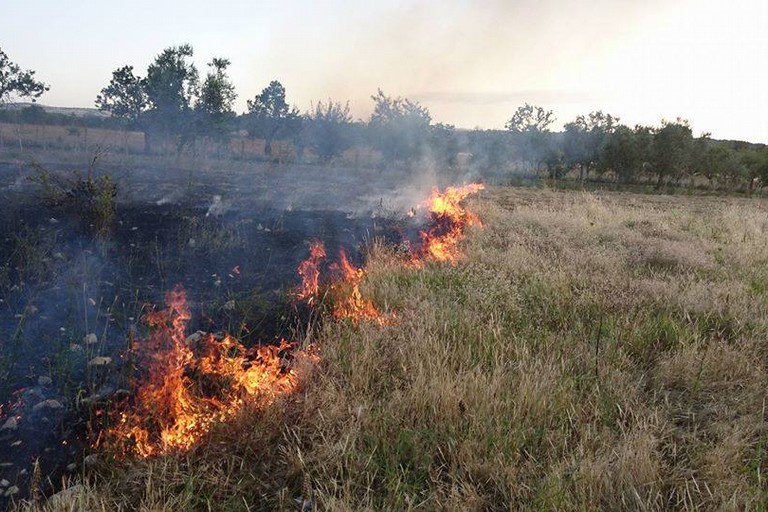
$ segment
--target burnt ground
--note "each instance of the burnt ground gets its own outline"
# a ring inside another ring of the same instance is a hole
[[[311,240],[323,240],[331,257],[342,247],[360,265],[363,245],[377,237],[395,242],[416,231],[418,219],[407,221],[403,214],[425,197],[436,180],[430,176],[398,175],[384,176],[374,171],[309,167],[265,167],[236,171],[116,167],[96,170],[96,176],[109,174],[117,184],[116,214],[107,231],[98,235],[91,218],[76,208],[48,205],[44,189],[27,179],[37,172],[27,165],[0,165],[0,369],[0,507],[6,505],[15,485],[22,497],[38,472],[43,492],[52,490],[63,474],[79,471],[88,452],[89,412],[82,404],[107,399],[128,379],[120,362],[131,335],[142,335],[142,313],[163,303],[164,293],[179,283],[186,289],[193,314],[189,330],[230,331],[248,345],[271,342],[294,333],[302,321],[302,310],[291,303],[291,293],[298,283],[297,266],[307,255]],[[69,173],[74,170],[46,163],[50,173]],[[89,365],[97,357],[110,357],[107,366]]]

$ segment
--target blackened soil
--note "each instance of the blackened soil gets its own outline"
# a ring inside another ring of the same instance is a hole
[[[296,268],[307,257],[312,240],[324,241],[331,261],[343,248],[355,263],[362,264],[362,247],[377,237],[400,243],[404,228],[412,232],[415,225],[404,226],[403,216],[388,213],[385,196],[403,202],[403,197],[388,188],[378,201],[370,176],[326,175],[295,170],[276,175],[205,174],[195,182],[187,175],[136,170],[119,172],[115,214],[107,229],[99,232],[92,216],[69,205],[51,206],[41,188],[26,181],[23,167],[0,165],[0,376],[0,429],[0,467],[0,479],[9,483],[0,489],[0,509],[10,502],[5,490],[17,485],[20,497],[29,493],[29,484],[37,470],[44,493],[55,489],[45,482],[59,482],[63,474],[80,471],[99,407],[127,382],[129,375],[121,362],[131,337],[143,335],[142,316],[152,308],[163,307],[165,293],[178,284],[186,289],[193,316],[188,331],[231,332],[249,346],[299,334],[310,311],[291,300],[299,281]],[[111,358],[105,366],[88,365],[97,357]]]

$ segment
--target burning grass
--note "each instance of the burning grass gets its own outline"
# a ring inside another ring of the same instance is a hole
[[[284,355],[296,345],[282,340],[277,346],[266,345],[250,351],[228,334],[217,340],[213,335],[199,336],[193,342],[185,336],[190,315],[184,290],[178,288],[166,294],[166,309],[147,314],[144,320],[154,330],[149,338],[134,340],[130,355],[134,358],[135,373],[130,401],[119,406],[120,410],[116,425],[108,427],[94,446],[104,447],[123,456],[135,455],[143,458],[188,451],[200,442],[216,424],[231,420],[247,403],[268,406],[278,397],[294,393],[298,385],[296,372],[287,365]],[[429,227],[421,233],[422,247],[404,265],[422,262],[420,257],[455,263],[458,259],[458,244],[466,227],[478,221],[459,204],[467,196],[482,189],[483,185],[468,185],[460,188],[450,187],[443,192],[435,190],[426,205],[429,209]],[[373,302],[363,297],[359,287],[366,274],[364,269],[353,266],[342,249],[338,261],[331,267],[337,274],[329,285],[333,318],[375,322],[382,326],[393,317],[380,313]],[[327,253],[321,241],[310,245],[310,256],[297,267],[303,282],[295,297],[311,306],[321,302],[320,265]],[[317,357],[301,350],[291,350],[292,362],[316,361]]]
[[[148,340],[136,340],[132,349],[138,374],[133,383],[132,401],[120,412],[117,424],[106,431],[103,445],[123,455],[146,457],[184,452],[195,446],[216,424],[229,420],[237,414],[247,402],[264,406],[270,404],[278,397],[295,391],[299,377],[282,355],[294,346],[283,340],[280,344],[262,346],[249,351],[229,334],[218,340],[211,334],[199,336],[194,341],[186,337],[186,328],[190,315],[183,289],[178,288],[167,294],[167,309],[148,313],[146,320],[155,330]],[[291,354],[293,367],[315,358],[307,352],[294,350]]]
[[[359,283],[368,301],[398,311],[397,322],[327,322],[312,336],[322,347],[322,358],[305,387],[266,409],[244,408],[184,458],[164,457],[103,469],[95,486],[77,491],[95,509],[292,509],[308,507],[324,510],[493,509],[758,509],[768,498],[765,470],[768,463],[765,391],[768,381],[768,304],[762,283],[768,282],[768,218],[765,201],[712,198],[670,198],[510,189],[495,189],[473,204],[484,225],[461,244],[463,256],[456,266],[427,259],[419,266],[403,264],[402,256],[384,246],[373,246]],[[643,260],[660,253],[671,263],[660,266]]]

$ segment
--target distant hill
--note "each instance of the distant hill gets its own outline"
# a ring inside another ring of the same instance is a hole
[[[5,110],[17,111],[34,105],[42,108],[46,113],[85,118],[91,117],[100,118],[107,118],[111,117],[109,114],[102,112],[95,108],[65,107],[61,107],[49,106],[37,103],[21,102],[14,103],[8,103],[1,108]]]

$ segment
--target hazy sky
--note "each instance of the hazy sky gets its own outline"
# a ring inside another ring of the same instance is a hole
[[[142,75],[150,61],[165,47],[187,42],[193,45],[201,76],[212,56],[224,56],[232,61],[230,73],[239,93],[236,110],[243,111],[247,100],[276,78],[286,86],[289,102],[306,111],[317,99],[349,100],[354,114],[366,119],[372,108],[371,95],[380,87],[389,95],[415,98],[430,109],[434,120],[468,128],[501,128],[517,107],[527,101],[555,110],[558,128],[579,114],[600,109],[618,116],[627,124],[658,124],[661,118],[689,118],[696,135],[705,130],[717,137],[768,143],[768,0],[462,0],[326,1],[190,0],[186,1],[4,0],[0,20],[0,47],[22,67],[34,69],[52,87],[40,103],[58,106],[91,106],[98,91],[109,82],[112,70],[129,63]]]

